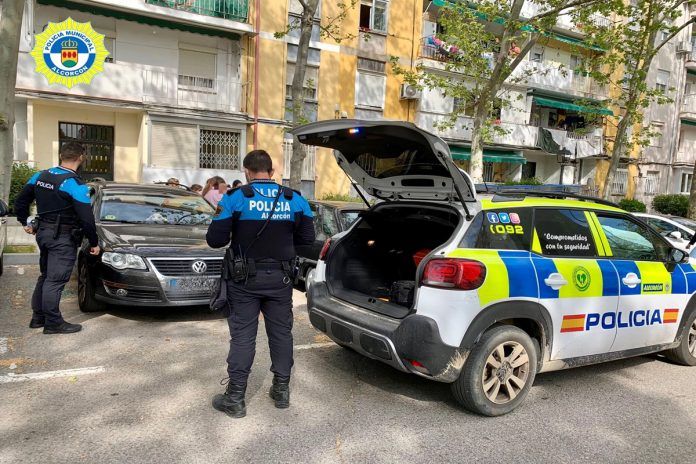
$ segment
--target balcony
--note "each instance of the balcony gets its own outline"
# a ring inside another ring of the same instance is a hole
[[[562,149],[566,149],[574,157],[576,152],[578,158],[600,155],[603,150],[603,140],[601,128],[587,133],[573,132],[554,129],[547,129],[551,134],[553,139]],[[460,117],[453,128],[441,129],[436,127],[447,120],[448,115],[434,113],[418,112],[416,119],[416,125],[437,135],[447,140],[470,142],[473,125],[473,120],[469,117]],[[505,133],[494,133],[492,143],[496,145],[533,149],[538,149],[538,138],[539,128],[531,125],[502,122],[498,124]]]
[[[576,24],[573,20],[570,13],[573,9],[569,9],[567,14],[559,15],[556,25],[559,29],[563,29],[574,32],[579,33],[583,32],[582,24]],[[527,0],[522,7],[521,17],[526,18],[530,18],[538,14],[542,13],[541,5],[535,3]],[[596,26],[605,27],[611,27],[611,21],[612,20],[596,13],[591,15],[590,19]]]
[[[416,125],[446,139],[461,141],[470,141],[473,125],[473,119],[469,117],[460,117],[452,128],[446,129],[441,129],[436,126],[447,121],[449,115],[433,113],[418,112],[416,119]],[[499,125],[506,133],[496,133],[493,138],[493,143],[497,145],[502,145],[532,148],[536,146],[537,128],[532,126],[520,124],[501,122]]]
[[[165,7],[211,17],[228,19],[243,22],[247,22],[248,10],[248,0],[146,0],[147,4]]]
[[[696,94],[688,94],[684,96],[684,98],[680,114],[680,117],[687,119],[690,119],[696,121]]]
[[[69,90],[63,86],[49,85],[45,77],[34,72],[34,60],[28,53],[19,53],[18,70],[16,87],[19,92],[40,93],[48,95],[61,95],[65,98],[79,98],[85,101],[103,100],[108,107],[116,102],[145,107],[161,106],[231,113],[244,112],[243,84],[233,80],[209,79],[186,76],[178,76],[175,69],[168,71],[162,68],[154,68],[119,62],[105,64],[105,71],[95,77],[91,85],[79,85]]]
[[[592,78],[581,73],[575,72],[566,68],[562,69],[554,66],[550,66],[542,62],[524,61],[512,74],[512,79],[528,86],[558,92],[569,94],[576,97],[583,98],[602,99],[607,98],[608,94],[607,87],[599,84]]]

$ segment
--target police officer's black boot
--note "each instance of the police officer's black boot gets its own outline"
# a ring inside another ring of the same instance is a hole
[[[282,379],[274,375],[273,381],[273,385],[270,391],[270,396],[275,402],[275,407],[281,409],[289,408],[290,398],[289,383],[289,379]]]
[[[44,326],[43,334],[67,334],[74,333],[78,332],[82,330],[82,326],[79,324],[74,324],[63,321],[60,325],[56,326],[48,327],[50,326]]]
[[[212,402],[214,409],[225,413],[233,418],[242,418],[246,416],[245,396],[246,386],[244,385],[237,385],[230,382],[227,386],[225,393],[216,395],[213,399]]]
[[[29,325],[30,328],[43,328],[45,324],[45,321],[43,320],[36,319],[32,318]]]

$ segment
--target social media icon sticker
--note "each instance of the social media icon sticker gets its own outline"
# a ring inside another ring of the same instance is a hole
[[[510,223],[510,217],[507,213],[502,212],[497,214],[501,223],[506,224]]]
[[[509,213],[510,220],[512,224],[520,224],[520,219],[518,214],[516,213]]]
[[[487,214],[487,218],[489,222],[489,223],[494,224],[500,223],[499,222],[498,214],[490,212],[488,213]]]

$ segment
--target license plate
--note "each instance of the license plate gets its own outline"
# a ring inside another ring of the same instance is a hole
[[[180,279],[170,279],[169,284],[169,288],[176,290],[186,292],[208,290],[212,290],[217,281],[217,278],[184,278]]]

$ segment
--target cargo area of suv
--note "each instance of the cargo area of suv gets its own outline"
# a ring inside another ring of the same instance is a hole
[[[414,290],[417,284],[417,269],[422,259],[432,251],[449,240],[462,219],[455,208],[446,205],[430,204],[423,202],[396,202],[380,204],[368,211],[361,213],[361,219],[347,235],[332,245],[327,261],[327,283],[331,294],[335,297],[392,317],[405,317],[412,307]]]

